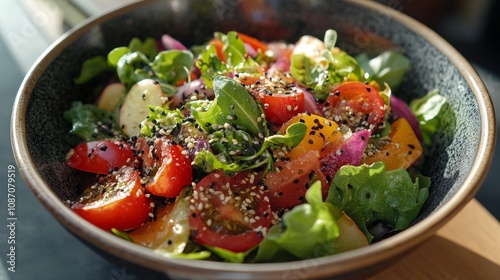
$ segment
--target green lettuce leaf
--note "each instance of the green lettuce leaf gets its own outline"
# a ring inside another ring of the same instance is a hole
[[[456,118],[454,113],[446,98],[442,95],[438,89],[435,89],[421,98],[412,100],[409,105],[409,107],[418,119],[423,138],[423,142],[426,147],[430,147],[432,144],[432,136],[437,132],[447,131],[449,130],[453,131],[456,123]]]
[[[258,247],[255,262],[272,261],[284,261],[281,258],[289,259],[294,257],[298,259],[306,259],[329,255],[335,253],[334,240],[338,237],[339,233],[338,227],[335,221],[335,215],[337,212],[333,210],[331,204],[323,201],[321,193],[321,184],[318,180],[310,187],[306,193],[306,197],[307,203],[299,205],[283,215],[282,219],[282,223],[271,227],[268,233]]]
[[[373,241],[373,237],[368,230],[376,222],[383,221],[396,231],[402,230],[408,227],[418,214],[429,194],[428,185],[420,186],[418,178],[414,183],[406,170],[400,169],[386,171],[385,166],[382,162],[377,162],[369,166],[365,165],[359,166],[343,166],[337,173],[333,180],[326,200],[346,212],[347,215],[351,217],[366,236],[369,242]]]

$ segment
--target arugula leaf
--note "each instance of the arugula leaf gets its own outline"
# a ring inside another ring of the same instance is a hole
[[[64,119],[72,124],[72,127],[65,140],[74,147],[78,143],[110,138],[114,136],[113,132],[119,129],[119,126],[117,122],[117,115],[100,109],[95,104],[83,104],[80,100],[72,103],[69,109],[63,113]],[[98,127],[97,123],[101,123],[102,125]]]
[[[80,73],[80,75],[73,81],[77,84],[83,84],[89,81],[103,73],[114,69],[108,65],[106,59],[101,56],[97,56],[84,61]]]
[[[330,203],[323,202],[321,191],[321,183],[317,181],[306,191],[306,197],[307,203],[299,205],[283,215],[281,224],[272,226],[262,242],[258,246],[255,261],[259,262],[278,261],[282,261],[280,258],[284,256],[289,259],[293,257],[300,259],[305,259],[312,258],[334,254],[334,240],[339,236],[339,230],[335,220],[335,215],[337,211],[333,210]]]
[[[248,91],[239,83],[233,79],[223,76],[216,76],[213,82],[213,86],[215,95],[222,114],[226,117],[227,122],[237,127],[243,128],[253,136],[263,135],[267,137],[268,133],[263,118],[264,113],[262,109]]]
[[[446,98],[442,95],[438,89],[435,89],[421,98],[412,100],[409,105],[409,107],[418,119],[423,138],[423,142],[427,148],[432,145],[432,136],[439,131],[447,131],[446,127],[453,130],[456,123],[456,118],[454,113]]]
[[[383,162],[377,162],[369,166],[365,165],[359,166],[344,166],[339,169],[332,182],[326,201],[331,203],[346,212],[347,215],[351,217],[366,236],[369,242],[373,241],[373,236],[367,229],[377,222],[382,221],[391,226],[395,231],[402,230],[408,227],[412,221],[416,218],[429,193],[427,183],[423,186],[419,185],[419,178],[414,183],[407,171],[403,169],[399,169],[387,171]]]

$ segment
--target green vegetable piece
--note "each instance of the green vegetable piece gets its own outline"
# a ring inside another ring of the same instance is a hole
[[[117,68],[118,62],[122,56],[131,52],[129,48],[127,47],[117,47],[110,52],[108,53],[107,60],[110,66]]]
[[[244,262],[246,257],[253,251],[253,248],[245,252],[234,253],[234,252],[221,248],[218,247],[204,246],[214,253],[220,257],[224,260],[228,262],[235,263],[242,263]]]
[[[409,105],[409,107],[418,119],[423,138],[424,145],[429,148],[432,144],[432,138],[435,133],[446,133],[447,131],[451,133],[455,130],[456,124],[456,117],[453,110],[444,96],[440,94],[440,90],[435,89],[421,98],[412,100]]]
[[[139,81],[144,79],[151,78],[151,75],[147,72],[143,68],[149,65],[150,61],[145,55],[139,52],[133,52],[122,55],[118,61],[117,66],[117,73],[120,80],[122,82],[129,88],[133,85]]]
[[[419,179],[413,182],[407,171],[403,169],[399,169],[386,171],[384,163],[380,162],[376,162],[370,166],[365,165],[359,166],[344,166],[338,171],[333,180],[326,201],[345,211],[347,215],[351,217],[366,236],[369,242],[373,241],[373,237],[368,230],[370,226],[379,221],[383,221],[387,223],[397,231],[407,228],[416,217],[428,196],[428,185],[424,186],[419,186]]]
[[[153,136],[159,129],[163,129],[168,132],[175,130],[175,128],[179,127],[184,123],[185,117],[179,109],[173,110],[169,110],[159,106],[149,105],[149,114],[147,118],[141,123],[141,134],[145,136]]]
[[[306,197],[307,203],[299,205],[283,215],[282,223],[271,227],[268,233],[259,246],[255,260],[259,262],[268,261],[278,261],[280,257],[285,256],[289,257],[294,256],[299,259],[305,259],[319,257],[334,254],[334,240],[339,236],[339,231],[335,219],[335,215],[338,214],[329,203],[323,202],[321,191],[321,183],[317,180],[309,189],[306,193]]]
[[[325,46],[325,47],[330,50],[334,48],[336,44],[337,38],[337,32],[334,30],[330,29],[325,32],[324,40]]]
[[[137,38],[133,38],[129,43],[128,49],[132,52],[140,52],[147,56],[149,59],[153,59],[158,53],[158,50],[156,46],[156,40],[153,38],[149,37],[144,40],[144,42]]]
[[[117,118],[115,114],[99,109],[95,104],[84,104],[79,101],[72,103],[69,109],[63,113],[64,119],[72,124],[72,127],[65,139],[70,145],[74,146],[79,143],[115,137],[113,132],[120,126],[117,123]],[[96,125],[99,121],[102,125],[100,126]]]
[[[168,50],[158,53],[151,65],[152,70],[154,71],[157,77],[169,84],[174,84],[177,82],[182,81],[188,78],[194,61],[193,53],[183,50]]]
[[[243,128],[253,136],[257,136],[260,134],[264,136],[268,134],[262,117],[264,113],[262,109],[248,91],[238,82],[230,78],[223,76],[216,76],[213,82],[214,92],[222,114],[226,118],[226,122],[239,128]]]
[[[230,163],[224,162],[218,158],[212,153],[206,150],[202,150],[196,154],[194,161],[194,165],[198,166],[208,173],[217,170],[223,170],[226,172],[235,172],[242,169],[239,165],[235,163]]]
[[[238,36],[237,32],[233,31],[229,31],[226,36],[221,36],[224,44],[224,53],[227,58],[227,63],[230,65],[235,66],[246,61],[245,57],[246,51],[245,46],[243,42]]]
[[[387,83],[392,88],[397,88],[402,82],[405,76],[411,70],[411,61],[404,55],[396,51],[390,50],[392,51],[386,51],[375,57],[370,60],[366,53],[362,53],[355,58],[366,72],[366,76],[367,80],[374,80],[381,85]]]
[[[83,84],[93,79],[103,73],[112,69],[107,63],[106,59],[101,56],[97,56],[84,61],[80,73],[80,75],[73,81],[77,84]]]

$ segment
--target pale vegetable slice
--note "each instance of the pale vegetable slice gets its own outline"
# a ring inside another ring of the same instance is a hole
[[[130,136],[139,134],[140,130],[140,124],[149,114],[149,105],[158,106],[163,106],[166,102],[168,98],[166,96],[162,91],[159,83],[151,79],[146,79],[138,82],[131,88],[124,101],[120,110],[119,119],[120,126],[126,135]]]
[[[97,101],[97,107],[101,109],[106,111],[111,112],[115,111],[125,98],[127,94],[126,88],[124,84],[120,83],[111,83],[105,87]]]
[[[182,192],[177,198],[175,203],[166,206],[160,209],[157,214],[156,219],[151,220],[140,227],[129,233],[129,236],[134,243],[150,248],[155,249],[155,252],[166,255],[176,255],[182,253],[187,244],[190,235],[189,216],[189,200]]]

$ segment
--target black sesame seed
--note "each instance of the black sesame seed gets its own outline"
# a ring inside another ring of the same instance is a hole
[[[370,193],[366,193],[366,195],[365,195],[368,200],[371,196],[371,194]]]

